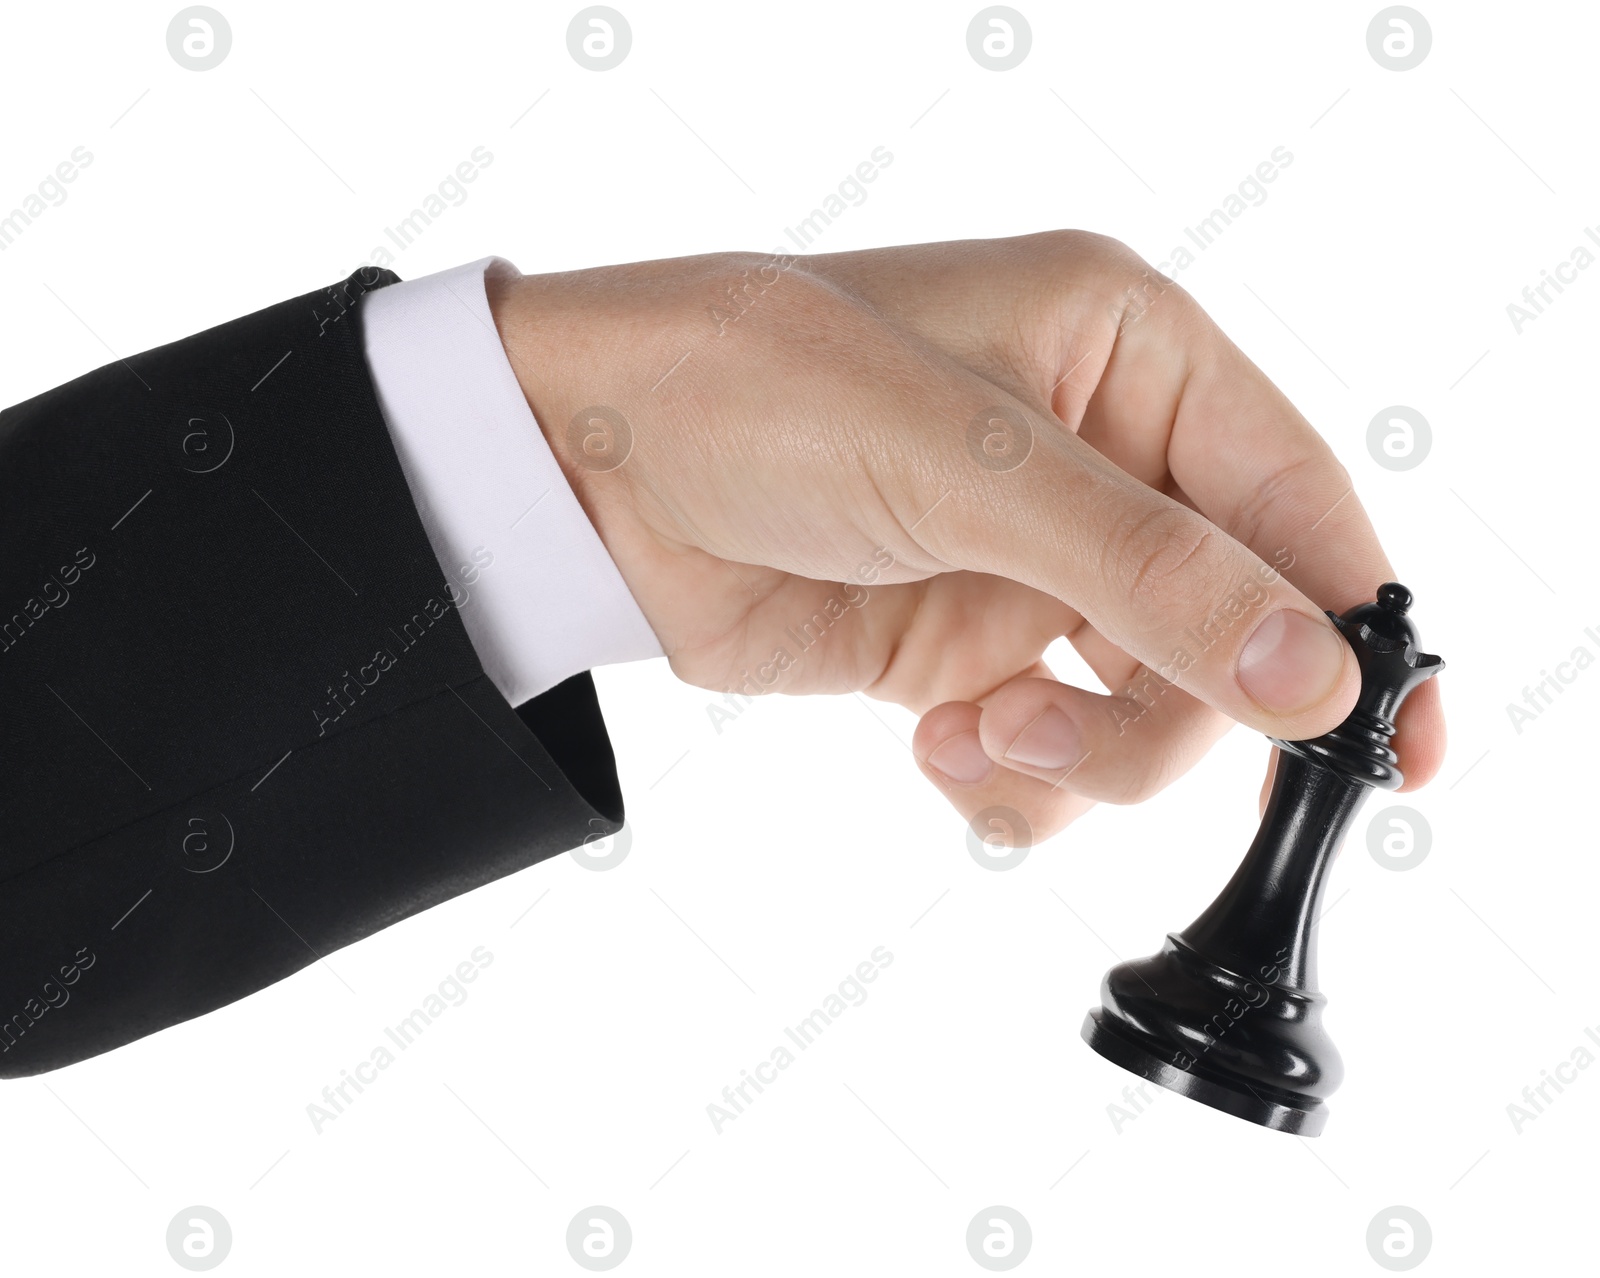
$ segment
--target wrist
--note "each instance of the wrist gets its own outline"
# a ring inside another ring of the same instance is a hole
[[[630,418],[649,386],[638,371],[654,366],[657,345],[669,344],[662,321],[623,304],[633,287],[622,275],[626,267],[524,277],[505,262],[485,274],[486,293],[502,346],[540,431],[565,480],[638,605],[669,653],[673,643],[661,624],[666,601],[658,577],[664,543],[639,511],[634,480],[643,481]],[[652,427],[658,427],[663,404],[653,404]]]
[[[603,511],[612,504],[603,495],[616,484],[594,484],[593,479],[617,469],[631,449],[631,431],[612,429],[613,439],[596,439],[582,410],[593,406],[582,402],[585,379],[575,370],[600,366],[580,317],[555,283],[563,276],[523,276],[506,262],[487,271],[485,286],[491,313],[514,375],[537,424],[566,481],[607,547]]]

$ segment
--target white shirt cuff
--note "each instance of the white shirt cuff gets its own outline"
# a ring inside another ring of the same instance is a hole
[[[508,361],[488,304],[483,274],[497,258],[491,258],[369,292],[362,298],[365,353],[379,402],[418,513],[485,673],[513,707],[579,672],[601,665],[661,656],[663,650],[551,453]]]

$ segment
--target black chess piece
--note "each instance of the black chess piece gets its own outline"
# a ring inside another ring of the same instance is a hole
[[[1125,1069],[1219,1110],[1276,1130],[1315,1136],[1325,1124],[1327,1098],[1343,1079],[1342,1061],[1321,1023],[1324,998],[1317,986],[1315,929],[1326,872],[1370,789],[1396,789],[1403,779],[1390,746],[1397,708],[1412,690],[1444,667],[1439,657],[1423,653],[1407,612],[1413,598],[1404,585],[1385,583],[1375,599],[1331,619],[1356,652],[1363,686],[1355,708],[1343,723],[1323,737],[1305,741],[1273,740],[1278,749],[1275,779],[1259,831],[1232,879],[1208,909],[1183,931],[1169,934],[1159,954],[1111,967],[1102,983],[1102,1007],[1089,1011],[1081,1034],[1094,1050]]]

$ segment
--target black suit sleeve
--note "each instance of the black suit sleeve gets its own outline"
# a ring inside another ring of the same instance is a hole
[[[238,999],[400,919],[621,826],[623,812],[609,743],[587,673],[514,710],[485,676],[459,618],[481,565],[440,566],[419,521],[364,364],[356,298],[396,277],[370,269],[347,281],[117,363],[0,413],[0,1076],[32,1075],[105,1051]]]

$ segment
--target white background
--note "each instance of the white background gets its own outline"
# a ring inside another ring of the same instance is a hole
[[[219,4],[234,32],[231,55],[204,74],[177,66],[164,41],[176,5],[9,6],[0,43],[0,209],[8,209],[81,144],[94,163],[0,258],[0,403],[14,403],[100,364],[343,278],[477,145],[494,163],[394,264],[407,279],[495,252],[530,272],[722,249],[768,249],[879,145],[894,163],[816,243],[827,250],[1078,226],[1115,234],[1156,263],[1279,145],[1294,163],[1179,279],[1321,429],[1350,469],[1407,585],[1428,647],[1443,654],[1453,744],[1440,781],[1405,801],[1432,825],[1432,852],[1418,868],[1394,873],[1368,855],[1366,824],[1394,798],[1372,799],[1333,874],[1320,946],[1329,1025],[1348,1067],[1325,1136],[1311,1141],[1265,1131],[1166,1093],[1120,1131],[1107,1111],[1134,1078],[1092,1054],[1077,1034],[1109,963],[1151,951],[1220,889],[1253,832],[1265,742],[1239,729],[1171,790],[1138,809],[1100,808],[1005,874],[975,864],[961,823],[914,769],[907,713],[856,698],[763,701],[716,732],[705,692],[677,683],[661,661],[598,675],[634,830],[629,859],[604,874],[559,857],[410,920],[225,1010],[57,1073],[0,1087],[0,1220],[15,1273],[176,1274],[164,1234],[179,1209],[202,1203],[232,1223],[225,1273],[578,1273],[563,1239],[579,1208],[612,1205],[634,1229],[624,1274],[978,1273],[963,1240],[976,1211],[1005,1203],[1028,1217],[1034,1244],[1021,1272],[1379,1273],[1364,1240],[1373,1215],[1396,1203],[1423,1213],[1434,1234],[1424,1273],[1587,1268],[1600,1067],[1585,1072],[1518,1134],[1506,1109],[1600,1024],[1591,924],[1596,887],[1591,730],[1600,672],[1587,672],[1519,734],[1505,709],[1600,626],[1594,579],[1594,343],[1600,270],[1589,270],[1519,336],[1505,308],[1600,222],[1592,74],[1600,16],[1591,6],[1429,4],[1433,51],[1410,72],[1380,68],[1365,44],[1375,3],[1046,5],[1022,0],[1034,47],[1014,71],[982,69],[965,46],[976,2],[650,5],[622,0],[634,47],[619,68],[596,74],[568,54],[565,28],[579,6]],[[306,1110],[478,945],[495,961],[424,1038],[319,1135]],[[878,945],[895,960],[825,1035],[719,1135],[705,1110]],[[1433,450],[1416,469],[1391,473],[1367,453],[1368,422],[1397,403],[1431,422]]]

